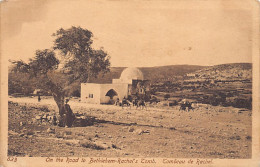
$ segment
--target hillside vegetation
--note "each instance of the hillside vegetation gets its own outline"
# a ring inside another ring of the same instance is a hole
[[[192,99],[199,102],[214,105],[231,106],[241,108],[246,108],[251,109],[252,105],[252,64],[248,63],[237,63],[235,64],[225,64],[207,67],[188,74],[182,78],[175,81],[167,81],[158,83],[152,85],[152,92],[161,98],[168,97],[172,97],[178,100],[185,98]]]
[[[237,80],[235,79],[243,80],[247,79],[251,80],[252,78],[252,64],[250,63],[234,63],[232,64],[223,64],[209,67],[201,69],[195,72],[197,78],[218,79],[216,80]]]

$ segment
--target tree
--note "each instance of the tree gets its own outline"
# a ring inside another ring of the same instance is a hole
[[[64,105],[65,96],[68,95],[68,92],[72,92],[71,88],[75,87],[75,85],[78,85],[83,82],[87,82],[90,77],[96,77],[100,72],[105,73],[109,71],[110,65],[110,58],[106,52],[101,48],[97,50],[91,47],[93,34],[89,30],[74,26],[66,30],[62,28],[52,35],[56,37],[53,48],[49,49],[41,50],[37,50],[34,58],[31,59],[30,58],[28,64],[21,60],[19,61],[12,61],[14,65],[13,71],[18,72],[29,74],[31,80],[36,78],[37,83],[36,84],[38,88],[51,92],[58,107],[60,111]]]
[[[9,71],[8,76],[8,93],[9,95],[14,94],[20,94],[28,96],[28,95],[32,94],[35,88],[33,84],[29,80],[29,76],[28,74],[18,73],[20,72],[15,73],[11,71]]]

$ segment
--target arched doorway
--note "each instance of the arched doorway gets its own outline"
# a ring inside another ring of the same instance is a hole
[[[116,91],[114,89],[110,89],[106,94],[105,96],[109,96],[110,100],[109,99],[109,104],[114,104],[116,99],[118,95]]]

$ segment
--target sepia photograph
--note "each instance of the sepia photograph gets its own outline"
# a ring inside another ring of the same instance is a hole
[[[194,165],[215,166],[218,160],[243,160],[248,166],[259,165],[259,94],[259,24],[255,14],[259,14],[257,1],[249,0],[226,1],[220,0],[157,1],[153,0],[132,1],[104,0],[85,1],[81,0],[66,1],[56,0],[6,0],[1,2],[1,142],[5,149],[1,156],[2,166],[37,166],[35,163],[51,165],[89,165],[100,166],[113,165],[157,166]],[[220,166],[231,166],[228,162]],[[35,158],[41,158],[29,164]]]

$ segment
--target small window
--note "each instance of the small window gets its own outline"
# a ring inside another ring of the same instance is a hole
[[[93,98],[93,94],[89,94],[89,98]]]

